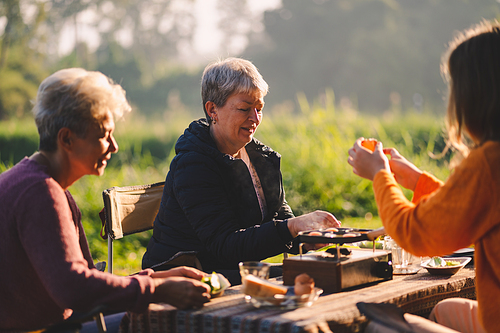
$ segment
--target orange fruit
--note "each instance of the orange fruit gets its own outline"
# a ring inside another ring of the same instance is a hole
[[[368,140],[363,140],[361,143],[362,146],[372,151],[373,152],[378,141],[374,139],[366,139]]]

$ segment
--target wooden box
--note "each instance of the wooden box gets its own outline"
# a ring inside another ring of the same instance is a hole
[[[338,292],[352,288],[387,280],[392,280],[392,261],[391,254],[386,251],[378,251],[359,249],[354,249],[350,256],[342,257],[338,260],[336,256],[330,254],[325,252],[317,252],[288,258],[283,260],[283,281],[285,285],[294,285],[294,281],[296,276],[302,273],[306,273],[314,279],[316,286],[323,289],[325,293],[333,293]]]

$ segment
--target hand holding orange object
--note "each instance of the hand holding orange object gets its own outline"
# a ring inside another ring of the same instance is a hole
[[[362,146],[372,151],[373,153],[375,150],[375,148],[378,141],[374,139],[365,139],[367,140],[363,140],[361,143]]]
[[[384,169],[390,172],[389,159],[384,155],[382,142],[376,143],[374,151],[372,152],[367,148],[363,147],[363,142],[370,141],[360,137],[354,144],[352,148],[349,151],[348,163],[353,167],[353,172],[359,176],[369,180],[373,180],[375,176],[380,170]],[[376,140],[372,139],[372,140],[376,142]]]

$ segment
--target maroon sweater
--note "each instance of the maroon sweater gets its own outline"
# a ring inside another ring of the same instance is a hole
[[[74,200],[69,192],[63,190],[57,182],[46,173],[46,168],[26,158],[0,176],[0,331],[31,330],[43,327],[63,320],[71,315],[73,311],[87,311],[98,305],[107,305],[114,311],[142,311],[146,308],[154,291],[153,280],[150,276],[152,270],[144,270],[139,276],[123,277],[97,271],[94,266],[81,222],[81,214]]]

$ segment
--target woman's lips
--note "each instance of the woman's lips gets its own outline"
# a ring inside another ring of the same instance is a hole
[[[99,164],[102,166],[107,166],[107,162],[108,162],[110,158],[104,158],[100,160],[99,159]]]
[[[256,129],[256,128],[253,127],[249,128],[242,127],[242,129],[251,133],[254,133]]]

